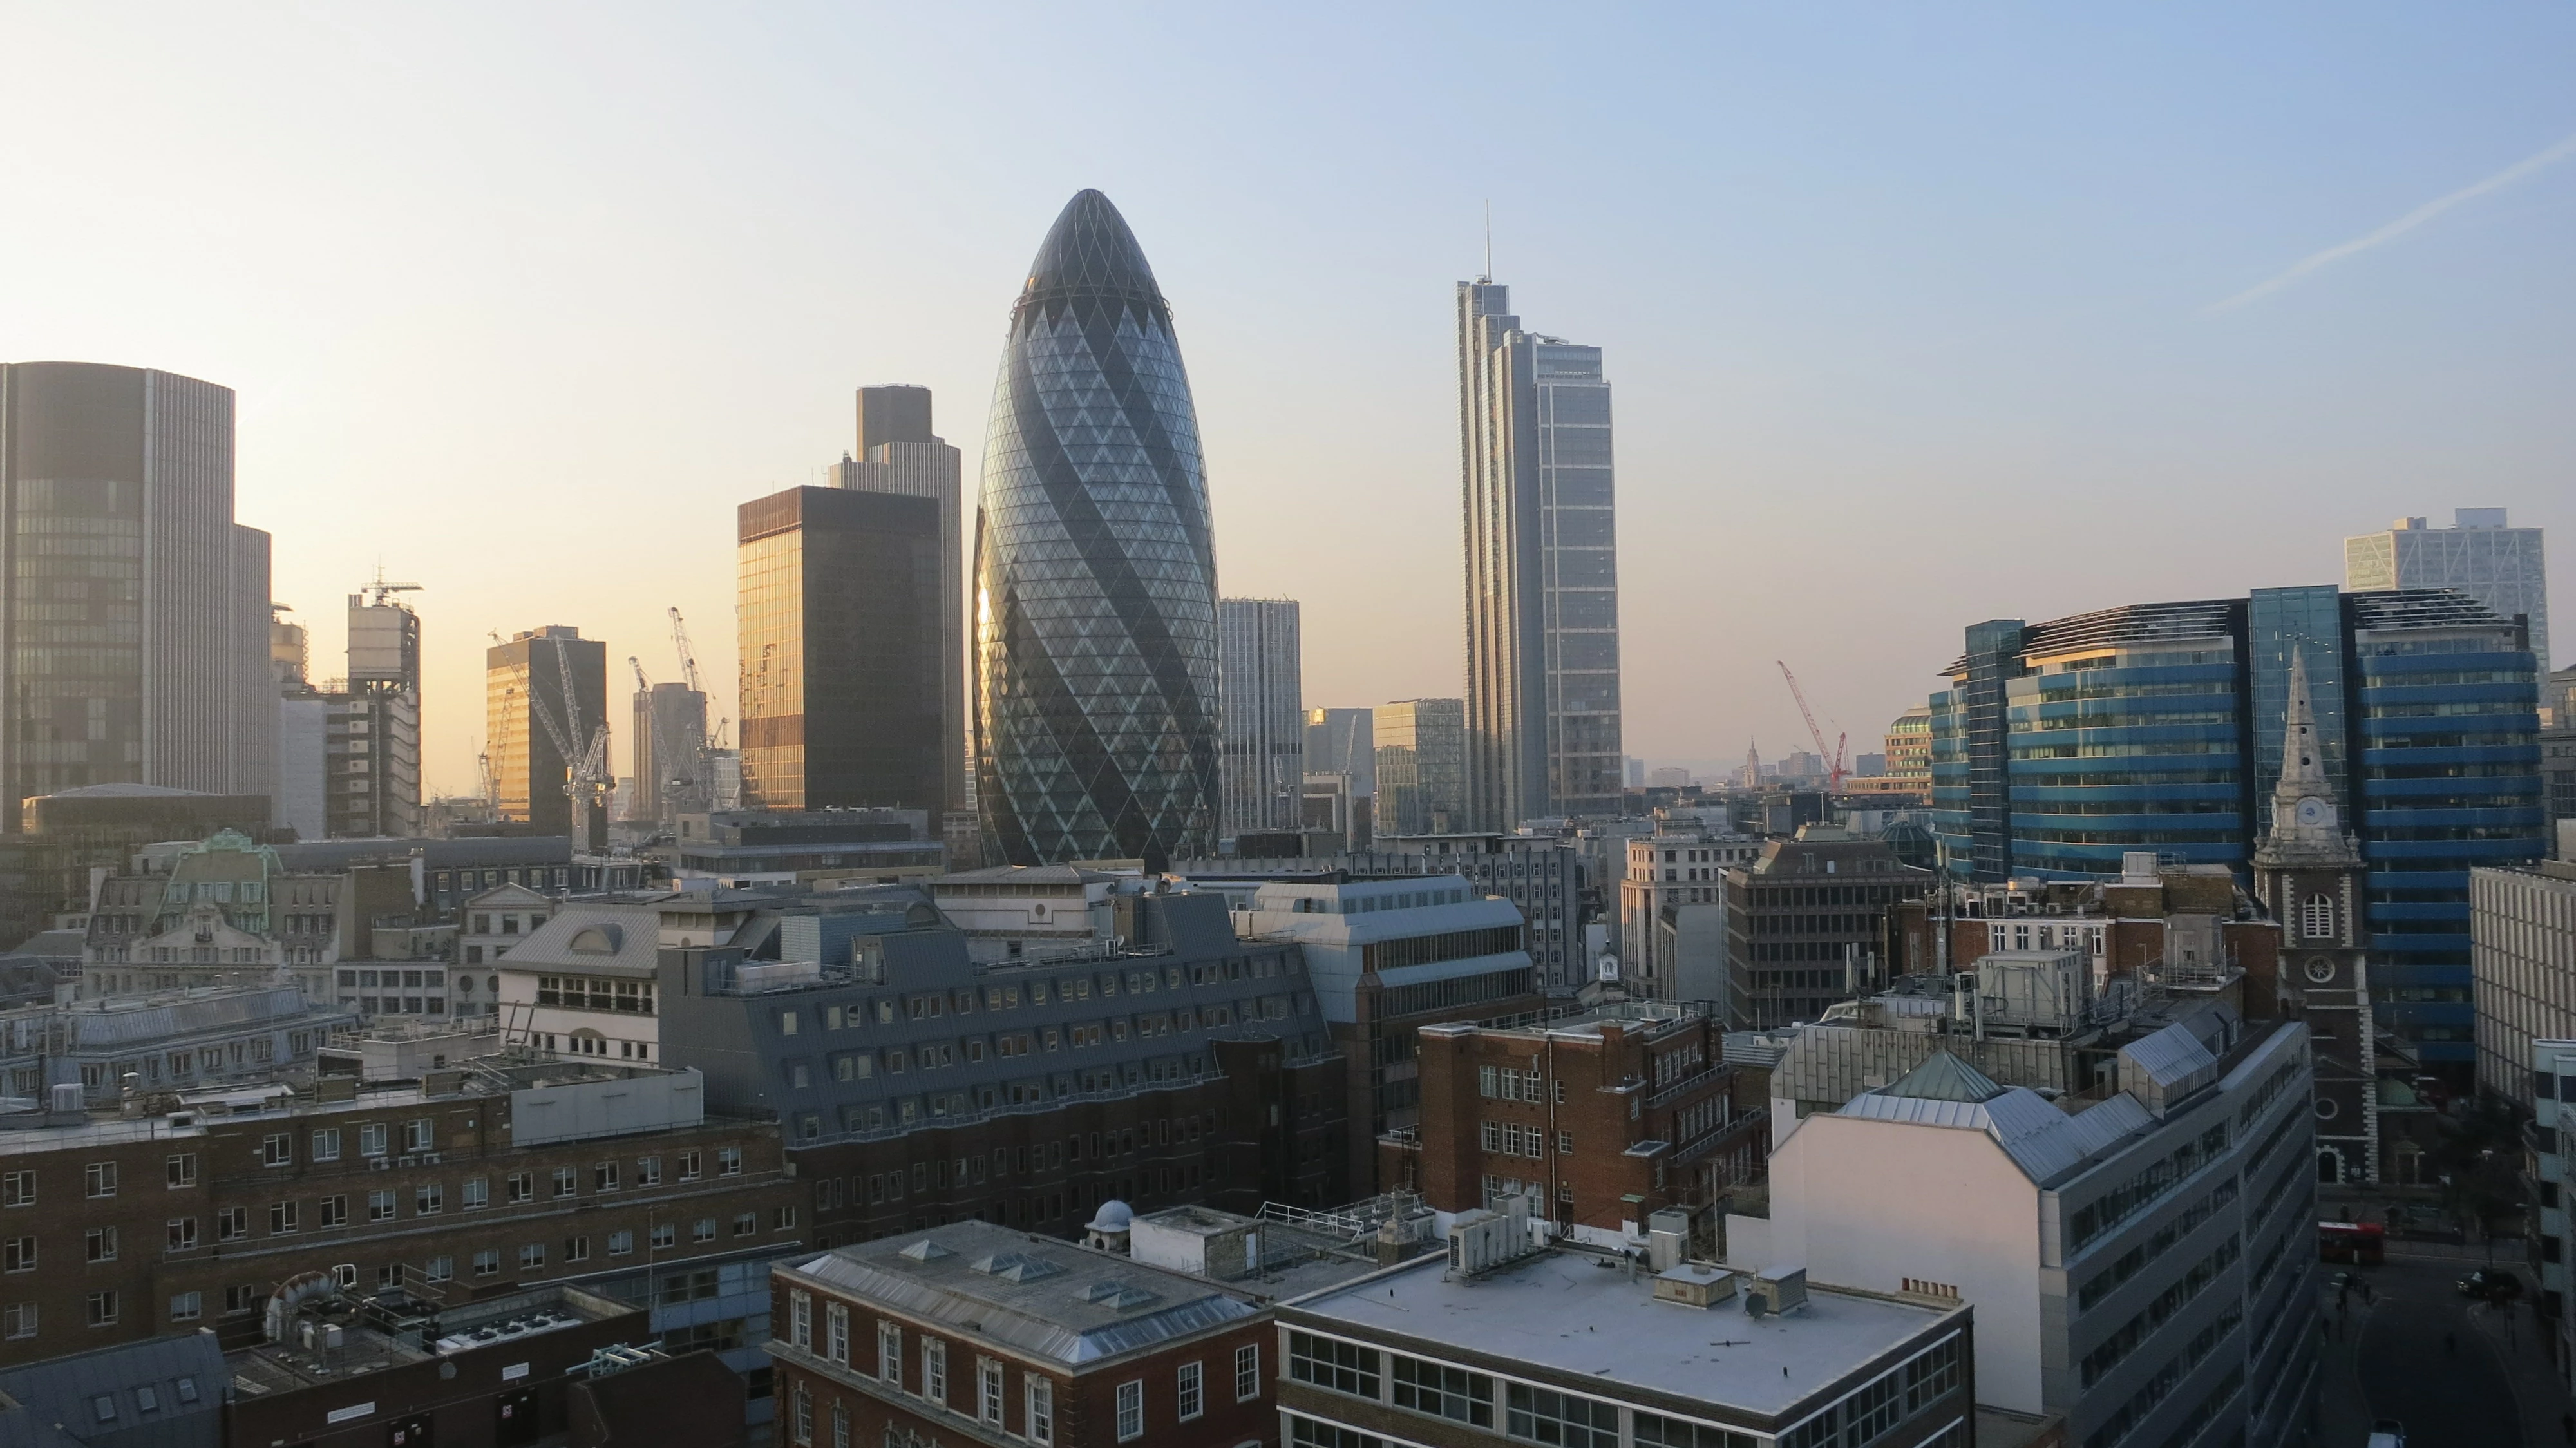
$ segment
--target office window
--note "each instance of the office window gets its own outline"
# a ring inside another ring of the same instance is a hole
[[[348,1217],[348,1197],[343,1193],[320,1198],[319,1225],[327,1229],[346,1225]]]
[[[1116,1436],[1119,1441],[1129,1441],[1142,1436],[1144,1429],[1143,1383],[1140,1379],[1117,1385],[1115,1400]]]
[[[1507,1433],[1512,1437],[1554,1448],[1618,1448],[1618,1410],[1614,1405],[1583,1397],[1509,1383],[1507,1394]]]
[[[32,1272],[38,1269],[38,1239],[32,1236],[11,1237],[0,1245],[0,1256],[5,1256],[5,1272],[10,1273]]]
[[[552,1195],[556,1197],[576,1195],[578,1190],[576,1169],[571,1167],[557,1167],[552,1170]]]
[[[217,1238],[218,1242],[239,1240],[247,1234],[248,1209],[241,1207],[225,1207],[217,1210]]]
[[[434,1134],[434,1118],[418,1118],[406,1122],[404,1130],[404,1150],[408,1153],[428,1152],[435,1149]]]
[[[1399,1407],[1490,1429],[1493,1425],[1493,1390],[1491,1378],[1439,1363],[1389,1353],[1388,1366],[1393,1383],[1393,1402]]]
[[[850,1342],[850,1316],[847,1306],[835,1303],[826,1307],[826,1332],[824,1353],[828,1360],[844,1366],[849,1364]]]
[[[193,1250],[198,1244],[198,1231],[196,1219],[189,1217],[169,1220],[167,1224],[167,1242],[169,1251],[178,1252]]]
[[[170,1189],[186,1189],[196,1187],[198,1180],[197,1157],[195,1153],[183,1153],[168,1157],[166,1166],[167,1184]]]
[[[88,1228],[85,1233],[86,1245],[86,1257],[89,1262],[115,1261],[118,1255],[117,1229],[114,1225]]]
[[[31,1169],[0,1174],[0,1208],[30,1207],[36,1203],[36,1176]]]
[[[530,1172],[511,1173],[507,1179],[507,1199],[510,1204],[521,1204],[534,1200],[534,1174]]]
[[[587,1261],[589,1257],[589,1239],[585,1234],[566,1238],[564,1260],[568,1263],[575,1263]]]
[[[851,1417],[847,1404],[836,1398],[832,1406],[832,1448],[852,1448],[851,1437]]]
[[[388,1126],[384,1123],[366,1123],[358,1126],[360,1154],[367,1157],[380,1157],[388,1154]]]
[[[0,1336],[12,1340],[31,1338],[38,1334],[38,1305],[33,1302],[10,1303],[0,1310]]]
[[[1293,1380],[1373,1400],[1380,1396],[1380,1355],[1376,1350],[1294,1331],[1289,1336],[1290,1375]]]
[[[337,1161],[340,1157],[341,1135],[339,1128],[317,1129],[311,1133],[311,1160],[317,1162]]]
[[[1047,1445],[1052,1443],[1052,1380],[1031,1374],[1024,1377],[1024,1435],[1032,1444]]]
[[[523,1270],[542,1268],[546,1260],[546,1250],[544,1245],[540,1243],[523,1244],[518,1251],[518,1265]]]
[[[791,1400],[791,1427],[793,1442],[799,1445],[810,1445],[812,1441],[812,1408],[810,1391],[800,1381],[794,1388]],[[792,1021],[792,1015],[787,1018]]]
[[[717,1224],[714,1218],[699,1218],[692,1224],[692,1242],[707,1242],[715,1240],[717,1233]]]
[[[291,1133],[277,1133],[264,1136],[262,1144],[262,1165],[269,1167],[279,1167],[293,1164]]]
[[[437,1214],[443,1211],[443,1184],[431,1183],[418,1186],[415,1190],[415,1215]]]
[[[899,1388],[901,1384],[902,1362],[902,1332],[900,1327],[890,1322],[880,1321],[877,1328],[878,1346],[878,1365],[877,1374],[880,1379]]]
[[[300,1229],[300,1215],[299,1204],[293,1201],[272,1202],[269,1214],[269,1231],[273,1235],[294,1233]]]
[[[169,1300],[168,1320],[175,1322],[196,1321],[202,1317],[202,1292],[190,1291],[173,1295]]]
[[[87,1301],[87,1324],[93,1328],[115,1325],[119,1318],[119,1293],[109,1290],[89,1294]]]
[[[1179,1420],[1186,1421],[1200,1417],[1204,1409],[1203,1386],[1203,1365],[1197,1361],[1180,1365],[1177,1371],[1176,1396],[1176,1412]]]
[[[658,1156],[651,1156],[638,1159],[636,1176],[639,1187],[651,1187],[660,1185],[662,1181],[662,1159]]]
[[[733,1220],[733,1233],[737,1236],[756,1235],[759,1229],[759,1219],[757,1213],[748,1212],[737,1215]]]
[[[464,1180],[461,1196],[461,1209],[470,1211],[487,1207],[489,1199],[488,1191],[489,1185],[487,1178],[477,1176]]]
[[[678,1180],[687,1181],[698,1179],[701,1174],[701,1153],[697,1150],[693,1149],[678,1153]]]
[[[1234,1362],[1236,1402],[1252,1401],[1260,1396],[1261,1389],[1260,1366],[1260,1348],[1258,1344],[1246,1344],[1236,1350]]]
[[[651,1248],[657,1250],[676,1247],[676,1225],[671,1223],[661,1223],[651,1226],[649,1234],[649,1243]]]
[[[594,1191],[603,1192],[620,1190],[620,1163],[615,1160],[599,1162],[594,1166]]]
[[[741,1148],[733,1146],[717,1148],[718,1175],[725,1176],[741,1175],[743,1171],[743,1156]]]
[[[610,1234],[608,1240],[608,1252],[612,1257],[632,1254],[634,1243],[634,1233],[630,1230],[618,1230]]]
[[[946,1342],[940,1339],[925,1337],[922,1342],[922,1396],[936,1403],[946,1403]]]
[[[453,1276],[453,1260],[451,1256],[441,1255],[428,1258],[425,1269],[425,1280],[434,1283],[450,1281]]]
[[[369,1218],[370,1222],[394,1219],[397,1210],[394,1191],[387,1189],[369,1193]]]
[[[111,1162],[89,1163],[84,1170],[86,1195],[91,1198],[103,1198],[116,1196],[118,1181],[118,1163]]]
[[[1002,1364],[990,1359],[979,1359],[977,1367],[979,1384],[978,1399],[978,1412],[982,1421],[998,1429],[1004,1422],[1004,1370]]]
[[[500,1255],[497,1249],[487,1249],[475,1252],[471,1260],[473,1274],[478,1277],[497,1275],[500,1269]]]
[[[1758,1441],[1751,1435],[1684,1420],[1637,1411],[1632,1413],[1633,1439],[1638,1448],[1760,1448]]]
[[[811,1299],[808,1293],[799,1290],[789,1293],[789,1339],[793,1347],[809,1351],[812,1346],[811,1321]]]

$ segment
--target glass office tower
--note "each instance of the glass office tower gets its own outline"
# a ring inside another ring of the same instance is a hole
[[[1467,638],[1468,815],[1475,830],[1510,830],[1525,820],[1551,816],[1616,817],[1624,809],[1611,409],[1600,349],[1525,332],[1509,308],[1508,288],[1483,278],[1457,287]]]
[[[2248,599],[2129,606],[2033,625],[2002,619],[1970,628],[1967,651],[1949,666],[1952,688],[1932,695],[1935,834],[1954,875],[1978,880],[2111,878],[2127,850],[2153,850],[2169,864],[2223,864],[2244,875],[2261,829],[2259,804],[2276,782],[2292,658],[2305,660],[2325,770],[2369,870],[2368,924],[2374,988],[2384,1012],[2433,1064],[2471,1060],[2467,871],[2545,854],[2535,666],[2521,625],[2451,588],[2344,594],[2324,586],[2255,591]]]
[[[834,807],[891,807],[940,812],[946,797],[940,504],[932,497],[832,488],[795,488],[739,505],[738,519],[741,758],[743,804],[752,809],[807,810]]]
[[[1465,819],[1465,713],[1462,699],[1426,698],[1376,705],[1373,719],[1377,794],[1377,827],[1380,834],[1395,836],[1453,833],[1463,828]]]
[[[1305,720],[1302,706],[1300,612],[1297,601],[1281,599],[1220,599],[1223,831],[1229,838],[1250,831],[1292,831],[1300,827],[1300,793],[1305,772]]]
[[[1208,505],[1193,404],[1166,302],[1126,222],[1102,193],[1084,190],[1067,205],[1044,240],[1014,309],[991,412],[977,519],[975,616],[978,801],[988,858],[1022,865],[1101,857],[1163,860],[1214,854],[1219,800],[1217,594]]]
[[[115,365],[38,362],[0,365],[0,570],[8,596],[0,627],[0,830],[18,831],[21,800],[65,789],[109,783],[140,783],[213,793],[274,795],[277,788],[278,693],[270,662],[270,536],[234,522],[234,398],[231,389],[170,373]]]

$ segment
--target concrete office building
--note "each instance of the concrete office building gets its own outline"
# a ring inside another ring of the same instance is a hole
[[[639,688],[633,698],[630,766],[635,790],[628,817],[669,829],[678,815],[709,810],[710,781],[707,776],[708,711],[706,694],[682,681],[666,681]]]
[[[270,649],[270,539],[234,521],[234,394],[227,388],[161,371],[99,364],[35,362],[0,365],[0,580],[10,600],[47,602],[0,611],[0,802],[0,831],[17,832],[19,800],[97,784],[131,782],[218,794],[275,796],[279,718]]]
[[[1016,304],[992,405],[977,518],[977,799],[989,862],[1028,865],[1095,859],[1163,860],[1214,853],[1219,827],[1217,584],[1209,509],[1193,402],[1167,304],[1131,231],[1107,197],[1087,189],[1067,203],[1033,261]]]
[[[1298,830],[1303,782],[1307,771],[1302,701],[1299,605],[1292,599],[1219,599],[1218,606],[1220,677],[1219,699],[1222,797],[1221,832],[1229,838],[1249,832]]]
[[[1933,828],[1954,870],[1977,880],[2107,878],[2133,850],[2249,873],[2263,801],[2277,782],[2294,659],[2304,662],[2328,799],[2354,828],[2368,873],[2367,930],[2378,1017],[2420,1052],[2426,1068],[2466,1088],[2474,1052],[2469,970],[2468,871],[2539,858],[2543,847],[2534,667],[2523,627],[2452,588],[2343,593],[2318,586],[2257,590],[2248,598],[2125,606],[2033,625],[2002,619],[1969,628],[1966,652],[1947,669],[1954,687],[1932,696]]]
[[[576,627],[553,625],[521,633],[486,650],[486,742],[502,821],[525,822],[541,834],[572,836],[580,849],[604,850],[607,844],[605,798],[586,795],[579,803],[567,791],[576,768],[607,725],[606,654],[603,642],[582,639]]]
[[[838,807],[795,811],[725,811],[677,816],[676,839],[649,852],[668,861],[672,881],[682,888],[739,888],[773,885],[886,884],[937,877],[945,872],[945,847],[931,835],[930,815],[924,810]]]
[[[1510,310],[1508,288],[1483,278],[1456,288],[1467,635],[1468,828],[1495,831],[1541,817],[1617,817],[1624,801],[1610,387],[1604,379],[1600,349],[1525,332]]]
[[[942,763],[946,810],[968,810],[972,799],[966,564],[960,451],[934,432],[930,389],[909,385],[862,386],[857,393],[857,454],[827,469],[827,484],[837,488],[932,499],[938,504]]]
[[[1769,1028],[1818,1019],[1833,1004],[1867,992],[1892,974],[1891,913],[1898,904],[1928,892],[1934,881],[1930,873],[1904,865],[1882,840],[1856,838],[1837,827],[1803,826],[1794,839],[1768,841],[1755,861],[1725,871],[1728,1015],[1737,1028]]]
[[[1863,1444],[1908,1448],[1966,1448],[1985,1384],[1969,1375],[1984,1327],[1967,1306],[1917,1295],[1825,1285],[1821,1273],[1721,1267],[1670,1253],[1633,1272],[1612,1255],[1567,1247],[1531,1250],[1517,1197],[1508,1213],[1476,1213],[1477,1257],[1458,1266],[1464,1247],[1285,1303],[1280,1310],[1282,1448],[1363,1448],[1399,1444],[1444,1448],[1495,1448],[1534,1443],[1560,1448],[1737,1448]]]
[[[2555,663],[2550,653],[2544,529],[2509,527],[2507,508],[2459,508],[2452,528],[2428,528],[2426,517],[2397,518],[2387,530],[2345,538],[2346,590],[2357,592],[2454,587],[2506,619],[2523,622],[2542,673]]]
[[[0,1077],[23,1102],[50,1101],[54,1089],[77,1086],[82,1108],[118,1109],[131,1087],[133,1096],[229,1088],[291,1070],[312,1071],[322,1045],[359,1024],[355,1013],[327,1005],[295,988],[258,982],[145,991],[110,1001],[95,999],[35,1004],[0,1012]]]
[[[2092,1087],[2053,1102],[2027,1087],[2003,1087],[1947,1053],[1835,1110],[1775,1124],[1769,1219],[1728,1218],[1730,1259],[1802,1262],[1811,1280],[1959,1302],[1973,1308],[1977,1325],[1975,1380],[1979,1402],[2024,1413],[2064,1414],[2069,1444],[2279,1445],[2303,1441],[2317,1388],[2316,1185],[2308,1047],[2299,1023],[2245,1023],[2221,1004],[2203,1003],[2120,1047],[2107,1093]]]
[[[934,498],[826,488],[794,488],[740,505],[738,512],[740,599],[740,737],[745,806],[759,811],[884,806],[938,813],[946,807],[940,504]]]
[[[1466,827],[1466,740],[1464,699],[1426,698],[1383,703],[1371,710],[1374,740],[1375,832],[1392,836],[1450,834]]]
[[[2526,868],[2482,868],[2471,873],[2473,965],[2476,1005],[2477,1087],[2492,1098],[2519,1104],[2532,1100],[2538,1087],[2527,1075],[2535,1041],[2576,1041],[2576,864],[2546,859]]]
[[[2570,1161],[2576,1157],[2576,1115],[2566,1108],[2576,1100],[2576,1037],[2542,1037],[2525,1043],[2526,1054],[2498,1077],[2522,1083],[2522,1091],[2505,1099],[2532,1116],[2525,1139],[2525,1176],[2536,1188],[2537,1204],[2528,1227],[2539,1290],[2538,1312],[2542,1326],[2552,1336],[2552,1360],[2562,1384],[2576,1388],[2576,1325],[2568,1313],[2569,1263],[2576,1262],[2571,1222],[2576,1220],[2576,1205],[2567,1200],[2576,1176]]]
[[[1346,1177],[1354,1197],[1378,1191],[1376,1139],[1419,1125],[1420,1085],[1416,1060],[1416,1031],[1443,1021],[1508,1019],[1541,1010],[1519,915],[1507,902],[1485,895],[1454,874],[1346,883],[1273,882],[1221,888],[1232,900],[1232,929],[1246,942],[1297,945],[1339,1058],[1340,1091],[1349,1123]]]
[[[1628,838],[1618,891],[1619,983],[1630,995],[1641,998],[1711,1003],[1721,1014],[1732,1011],[1728,980],[1727,871],[1756,861],[1764,847],[1763,841],[1729,834],[1668,826],[1653,834]]]

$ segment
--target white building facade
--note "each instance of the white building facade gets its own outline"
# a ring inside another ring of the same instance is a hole
[[[2451,528],[2428,528],[2426,517],[2397,518],[2388,530],[2345,538],[2347,591],[2449,587],[2457,589],[2509,619],[2519,615],[2527,618],[2530,644],[2544,674],[2551,668],[2543,529],[2509,527],[2507,508],[2460,508]]]

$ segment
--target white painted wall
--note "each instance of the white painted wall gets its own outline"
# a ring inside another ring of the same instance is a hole
[[[1893,1293],[1908,1277],[1956,1286],[1975,1312],[1977,1398],[1981,1402],[2032,1414],[2042,1411],[2039,1190],[1982,1130],[1907,1124],[1820,1114],[1807,1117],[1776,1147],[1771,1159],[1770,1265],[1805,1265],[1813,1282]]]

